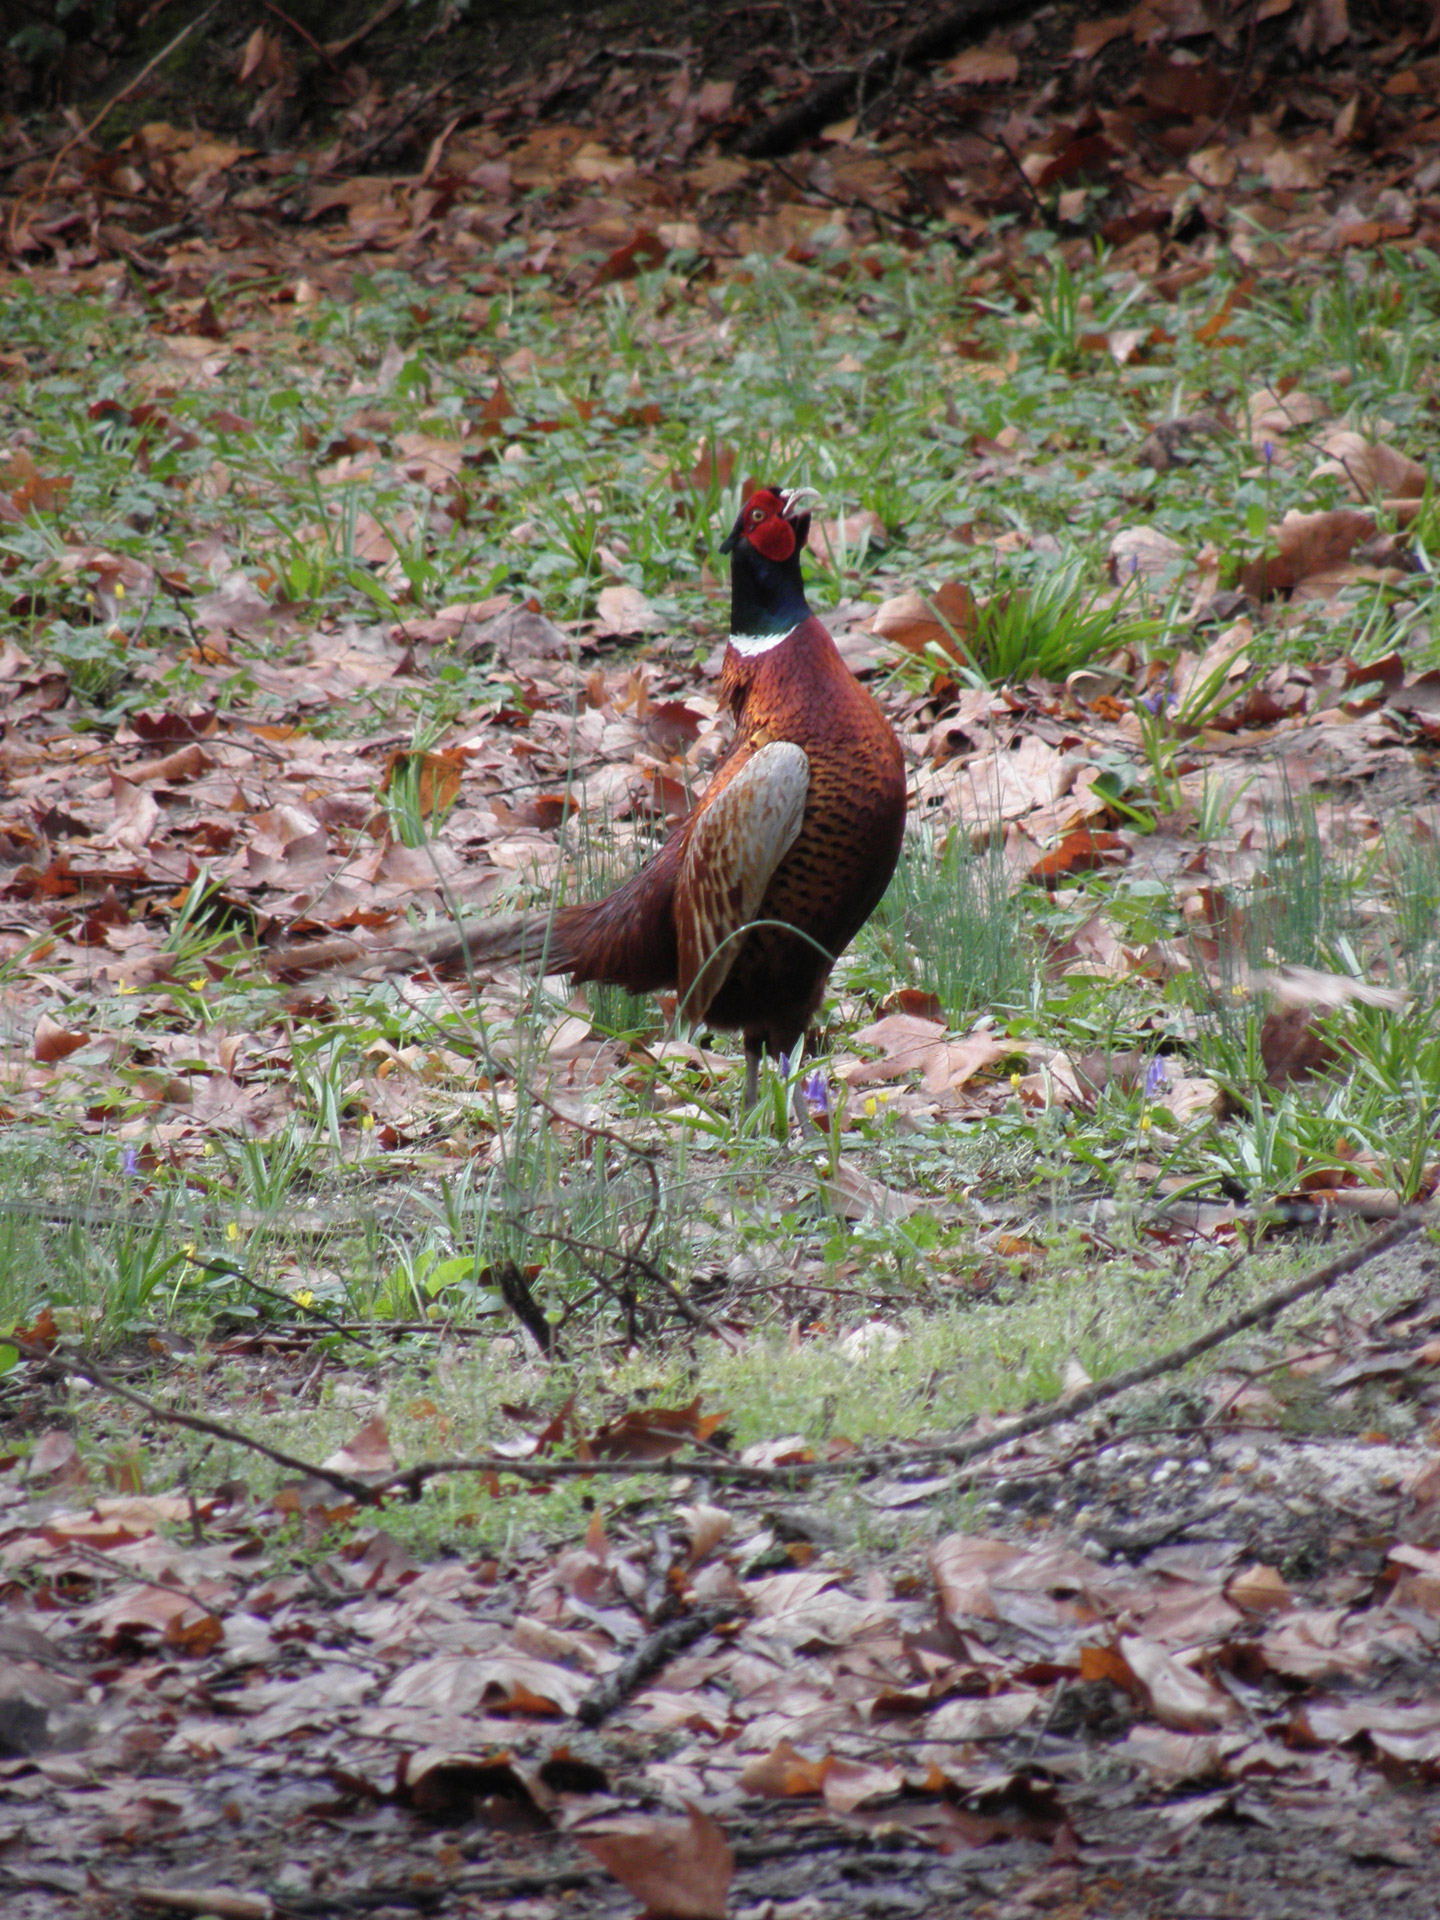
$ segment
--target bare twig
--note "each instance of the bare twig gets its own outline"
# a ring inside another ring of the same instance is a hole
[[[223,1615],[188,1588],[176,1582],[169,1582],[129,1566],[119,1566],[105,1553],[81,1541],[73,1538],[66,1543],[65,1551],[74,1553],[119,1579],[127,1579],[183,1598],[208,1618],[223,1622]]]
[[[1238,1334],[1267,1321],[1292,1304],[1337,1282],[1430,1222],[1429,1210],[1416,1209],[1352,1250],[1233,1315],[1205,1333],[1151,1360],[1095,1383],[1062,1401],[1049,1403],[1004,1423],[991,1433],[953,1442],[925,1443],[856,1454],[840,1460],[802,1462],[774,1468],[745,1465],[707,1450],[654,1462],[521,1462],[522,1478],[575,1477],[591,1470],[613,1476],[654,1471],[664,1476],[700,1475],[761,1485],[790,1485],[795,1481],[842,1477],[862,1478],[919,1463],[942,1460],[961,1465],[995,1451],[1015,1439],[1065,1423],[1139,1385],[1175,1371]],[[425,1481],[439,1473],[470,1471],[493,1473],[517,1471],[516,1465],[491,1459],[419,1463],[386,1483],[415,1497]]]
[[[55,157],[40,191],[42,196],[49,191],[59,167],[68,154],[77,146],[90,139],[113,109],[134,92],[155,69],[164,63],[192,33],[205,24],[220,6],[222,0],[211,0],[211,4],[203,12],[190,21],[118,91],[107,101],[89,123],[61,147]]]
[[[365,39],[404,5],[406,0],[383,0],[378,10],[364,23],[349,35],[325,44],[324,51],[329,55],[337,57],[348,52]]]
[[[1038,0],[963,0],[931,25],[906,35],[898,48],[875,48],[852,69],[833,72],[795,102],[750,130],[738,144],[738,150],[749,157],[768,158],[790,152],[835,117],[871,79],[877,80],[882,87],[904,68],[921,66],[947,52],[953,45],[994,23],[1013,24],[1037,8]]]
[[[651,1474],[666,1478],[698,1476],[749,1484],[789,1486],[799,1481],[893,1473],[907,1466],[941,1460],[963,1465],[1002,1448],[1015,1439],[1070,1421],[1127,1391],[1180,1368],[1243,1331],[1262,1324],[1305,1297],[1324,1290],[1433,1221],[1429,1209],[1414,1209],[1356,1248],[1243,1309],[1205,1333],[1142,1364],[1095,1383],[1068,1398],[1035,1408],[990,1432],[962,1440],[885,1448],[836,1460],[799,1462],[781,1467],[751,1466],[708,1447],[661,1460],[517,1460],[498,1454],[422,1461],[371,1484],[354,1476],[291,1456],[218,1421],[165,1408],[124,1386],[100,1368],[14,1334],[8,1339],[26,1358],[74,1373],[164,1421],[246,1448],[291,1471],[332,1484],[363,1505],[379,1505],[385,1493],[400,1492],[415,1500],[429,1480],[465,1472],[540,1482],[587,1477],[623,1478]]]
[[[1194,139],[1184,161],[1187,168],[1191,158],[1206,145],[1223,126],[1236,105],[1249,78],[1254,53],[1259,0],[1250,0],[1246,45],[1241,65],[1230,93],[1219,114],[1205,130]]]
[[[597,1727],[678,1654],[728,1620],[738,1616],[740,1609],[734,1605],[716,1605],[677,1619],[655,1630],[610,1674],[589,1691],[579,1704],[575,1716],[587,1727]]]
[[[294,1457],[223,1423],[202,1416],[169,1409],[136,1392],[96,1365],[12,1333],[6,1340],[27,1359],[79,1377],[141,1409],[155,1419],[254,1451],[286,1470],[330,1483],[363,1505],[378,1504],[377,1490],[354,1476]]]
[[[333,71],[339,71],[338,63],[328,48],[318,42],[305,27],[271,0],[261,0],[262,6],[297,34],[326,64]]]

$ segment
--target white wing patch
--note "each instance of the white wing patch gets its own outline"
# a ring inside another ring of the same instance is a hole
[[[702,1019],[726,980],[742,946],[741,931],[757,915],[772,876],[800,832],[809,783],[809,756],[794,742],[773,742],[757,752],[697,818],[686,848],[677,886],[678,981],[681,1015],[691,1021]]]

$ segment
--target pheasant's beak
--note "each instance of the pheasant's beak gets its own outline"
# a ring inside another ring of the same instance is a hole
[[[808,511],[812,502],[819,502],[822,496],[817,489],[805,487],[783,490],[781,494],[783,515],[788,520],[793,520],[802,512]]]

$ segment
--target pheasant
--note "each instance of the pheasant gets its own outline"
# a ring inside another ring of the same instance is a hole
[[[748,497],[722,550],[731,556],[731,627],[720,679],[721,699],[734,716],[735,734],[697,805],[648,865],[603,899],[466,926],[429,956],[432,962],[513,960],[638,992],[676,990],[682,1018],[744,1036],[746,1108],[756,1101],[761,1054],[792,1055],[819,1005],[834,961],[869,917],[889,883],[901,849],[906,809],[905,768],[898,740],[875,701],[845,667],[829,633],[807,605],[799,561],[809,533],[808,491],[762,488]]]

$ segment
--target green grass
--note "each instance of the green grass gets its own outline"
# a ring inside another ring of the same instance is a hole
[[[1220,843],[1265,791],[1263,764],[1210,775],[1210,731],[1237,693],[1222,673],[1169,700],[1163,674],[1208,643],[1166,598],[1114,597],[1104,558],[1116,526],[1150,525],[1230,577],[1284,515],[1340,498],[1297,435],[1266,462],[1241,433],[1201,438],[1164,474],[1134,458],[1154,421],[1287,380],[1423,458],[1429,433],[1422,371],[1440,357],[1440,263],[1428,252],[1377,254],[1363,282],[1330,263],[1263,284],[1211,345],[1198,332],[1228,288],[1225,266],[1169,304],[1102,256],[1067,266],[1040,247],[1025,285],[953,255],[877,249],[862,289],[838,255],[807,275],[760,260],[698,292],[663,268],[578,307],[532,276],[478,310],[473,288],[417,289],[398,273],[359,279],[353,300],[277,310],[239,287],[211,290],[228,327],[268,328],[263,370],[237,359],[202,390],[165,378],[142,305],[0,285],[0,333],[26,367],[0,388],[0,439],[24,429],[39,472],[70,480],[58,503],[0,523],[0,616],[6,638],[69,682],[74,726],[105,746],[137,713],[164,708],[345,740],[409,744],[383,803],[396,841],[419,850],[453,821],[420,777],[420,754],[484,731],[496,711],[578,712],[585,673],[435,647],[414,674],[342,690],[277,677],[321,637],[506,593],[578,621],[612,580],[640,588],[666,622],[653,697],[687,686],[724,625],[722,540],[739,501],[712,469],[690,484],[701,442],[733,454],[735,472],[819,487],[827,513],[876,512],[889,538],[810,567],[817,608],[961,578],[982,602],[967,665],[897,657],[889,677],[917,729],[943,717],[957,677],[1015,689],[1016,735],[1041,716],[1066,753],[1080,752],[1086,718],[1028,684],[1108,662],[1136,733],[1099,763],[1114,820],[1138,830],[1133,861],[1047,890],[1016,881],[996,836],[925,827],[909,839],[891,892],[838,970],[820,1022],[836,1047],[898,987],[934,994],[954,1027],[987,1020],[1016,1050],[1212,1074],[1233,1096],[1229,1115],[1172,1125],[1161,1097],[1116,1077],[1090,1100],[1023,1102],[1005,1072],[980,1080],[966,1118],[912,1123],[852,1100],[831,1152],[924,1203],[906,1222],[840,1221],[815,1191],[813,1147],[777,1139],[778,1082],[748,1123],[735,1116],[740,1070],[665,1051],[654,1003],[588,987],[591,1024],[629,1049],[618,1079],[573,1097],[655,1160],[662,1198],[643,1256],[718,1312],[737,1280],[750,1345],[740,1360],[698,1343],[651,1281],[623,1265],[652,1201],[643,1159],[554,1118],[524,1092],[565,1009],[538,987],[465,1005],[413,982],[356,989],[297,1015],[246,959],[254,905],[202,872],[145,896],[165,931],[173,978],[133,996],[35,981],[27,955],[5,961],[0,986],[92,1038],[44,1101],[11,1123],[0,1192],[55,1198],[56,1218],[0,1207],[0,1329],[52,1305],[67,1335],[112,1354],[165,1325],[197,1335],[291,1318],[494,1321],[503,1357],[468,1361],[446,1415],[474,1446],[493,1436],[515,1373],[550,1408],[575,1384],[596,1410],[636,1392],[733,1400],[734,1434],[919,1432],[1055,1389],[1072,1352],[1093,1375],[1205,1317],[1190,1280],[1118,1267],[1099,1319],[1093,1268],[1072,1237],[1077,1211],[1103,1198],[1138,1233],[1162,1173],[1267,1199],[1318,1166],[1358,1166],[1367,1182],[1422,1192],[1440,1124],[1440,1045],[1434,1018],[1440,839],[1400,818],[1356,847],[1323,801],[1281,792],[1252,818],[1245,847],[1190,874],[1142,856],[1173,832]],[[1337,1011],[1330,1070],[1277,1092],[1265,1084],[1260,1002],[1152,968],[1069,969],[1054,959],[1097,915],[1136,956],[1203,931],[1185,904],[1203,886],[1235,920],[1231,965],[1304,964],[1405,989],[1406,1009]],[[1245,642],[1248,674],[1401,648],[1414,671],[1440,662],[1434,575],[1277,610]],[[257,1128],[225,1112],[187,1133],[163,1097],[203,1038],[234,1035],[273,1104]],[[197,657],[194,602],[217,583],[183,555],[208,536],[283,620],[236,632],[223,672]],[[607,891],[654,845],[634,822],[574,815],[555,898]],[[568,1355],[549,1375],[533,1366],[492,1284],[500,1260],[527,1266]],[[391,1399],[435,1397],[430,1340],[413,1336],[383,1365],[332,1331],[315,1335]],[[986,1255],[958,1197],[968,1190],[1055,1248],[1028,1281]],[[872,1303],[907,1326],[903,1357],[857,1373],[827,1336],[862,1320]],[[403,471],[402,435],[459,447],[454,484],[437,493]],[[819,1335],[790,1352],[778,1330],[778,1272],[802,1277]],[[1122,368],[1085,337],[1110,325],[1159,328],[1169,341]],[[353,1416],[340,1407],[294,1410],[297,1450],[333,1445]],[[154,570],[154,590],[114,592],[115,567]],[[383,397],[374,378],[392,344],[404,363]],[[1432,505],[1419,524],[1422,551],[1437,549]],[[468,1494],[435,1494],[455,1525]]]

